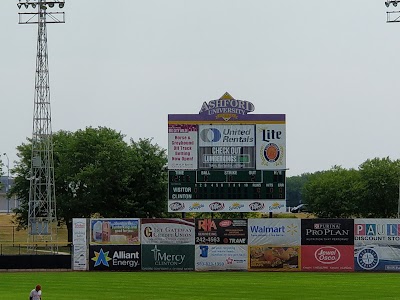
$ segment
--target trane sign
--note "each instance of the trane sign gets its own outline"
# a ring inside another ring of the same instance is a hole
[[[234,146],[240,146],[255,147],[255,129],[254,125],[199,125],[199,147]]]

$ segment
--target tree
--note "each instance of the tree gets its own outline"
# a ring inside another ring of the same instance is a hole
[[[385,218],[394,217],[397,213],[398,209],[399,193],[400,167],[400,161],[398,160],[393,161],[388,157],[380,159],[380,158],[369,159],[360,165],[359,170],[363,185],[363,197],[359,205],[360,214],[364,217],[379,218]]]
[[[304,202],[308,204],[311,211],[319,217],[328,218],[346,218],[354,216],[358,212],[357,205],[360,203],[362,195],[362,184],[359,172],[353,169],[348,170],[336,165],[335,167],[328,171],[318,172],[311,175],[303,190]]]
[[[89,127],[84,130],[79,130],[73,133],[64,131],[59,131],[53,135],[55,180],[57,208],[57,217],[66,223],[69,230],[69,238],[72,230],[71,224],[72,218],[83,217],[90,218],[94,213],[106,217],[127,217],[160,216],[166,209],[166,175],[163,167],[167,161],[165,150],[145,139],[138,142],[126,143],[122,134],[111,129],[102,127],[96,128]],[[30,149],[31,145],[27,143],[18,147],[20,161],[14,169],[17,175],[15,185],[11,191],[21,199],[21,208],[16,210],[16,221],[22,228],[27,226],[29,183]]]
[[[292,207],[296,206],[303,202],[302,195],[302,190],[304,185],[305,185],[309,178],[311,174],[309,173],[304,173],[303,175],[297,176],[288,177],[286,180],[286,192],[287,206]]]

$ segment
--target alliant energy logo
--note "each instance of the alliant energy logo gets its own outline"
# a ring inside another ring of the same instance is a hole
[[[136,268],[139,264],[140,257],[139,256],[139,252],[115,251],[111,259],[109,256],[109,251],[105,252],[101,248],[99,252],[95,251],[94,252],[95,256],[90,259],[95,262],[93,267],[96,267],[102,265],[109,267],[109,261],[111,261],[113,267],[118,266],[128,266],[131,268]]]
[[[317,261],[323,264],[331,264],[335,263],[339,261],[341,256],[340,252],[337,248],[330,246],[325,246],[327,247],[322,247],[317,249],[315,252],[315,257]]]
[[[254,211],[258,211],[263,210],[265,206],[264,203],[258,202],[253,202],[249,204],[249,206],[250,210]]]
[[[174,202],[169,205],[169,206],[172,212],[173,211],[179,211],[184,209],[185,207],[184,203],[178,202]]]
[[[209,208],[213,211],[219,211],[223,210],[225,205],[223,204],[225,203],[218,202],[214,202],[210,204],[209,203]]]

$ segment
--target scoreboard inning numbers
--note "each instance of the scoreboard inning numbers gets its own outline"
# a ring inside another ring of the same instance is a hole
[[[217,200],[221,199],[240,200],[285,200],[285,171],[278,171],[254,170],[250,171],[238,170],[203,170],[199,171],[175,170],[173,171],[169,170],[169,200]]]

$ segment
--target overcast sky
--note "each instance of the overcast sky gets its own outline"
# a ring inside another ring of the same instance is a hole
[[[265,0],[149,0],[145,1],[127,0],[109,1],[65,0],[66,24],[48,24],[48,40],[52,120],[53,133],[59,130],[75,131],[87,127],[105,126],[121,132],[129,139],[151,138],[163,148],[167,148],[167,114],[198,114],[203,102],[219,98],[227,91],[235,98],[253,102],[257,114],[286,114],[287,158],[288,176],[330,169],[334,164],[348,168],[356,168],[367,159],[377,157],[400,158],[399,84],[400,56],[400,23],[387,24],[384,0],[340,0],[336,1],[304,0],[269,1]],[[17,0],[0,0],[1,47],[0,52],[0,153],[7,153],[11,161],[17,160],[15,148],[32,135],[32,125],[37,25],[18,25]]]

